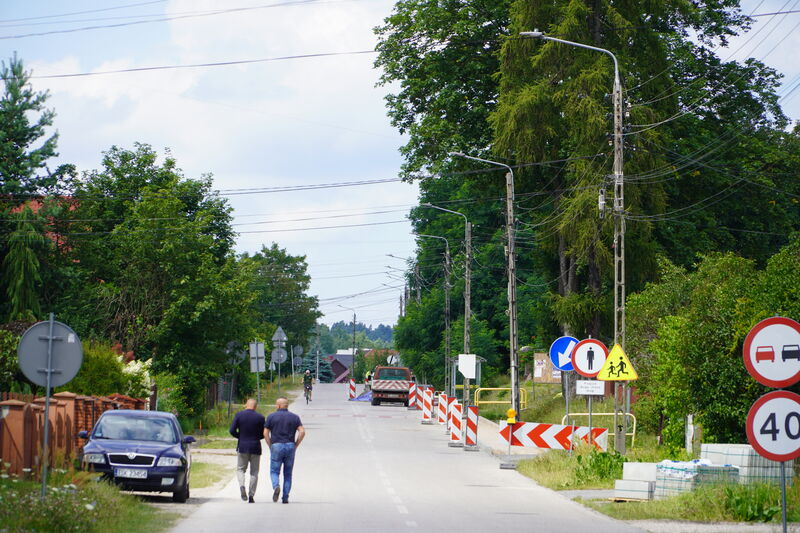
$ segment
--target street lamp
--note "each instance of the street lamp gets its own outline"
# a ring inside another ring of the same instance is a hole
[[[450,156],[457,156],[506,168],[506,215],[507,245],[508,305],[509,323],[510,367],[512,396],[511,400],[513,408],[520,413],[520,398],[518,368],[517,298],[516,293],[515,239],[514,220],[514,178],[513,171],[510,166],[499,162],[472,156],[459,152],[450,152]]]
[[[615,55],[610,50],[547,36],[539,30],[525,32],[520,32],[521,36],[542,39],[600,52],[608,55],[612,58],[614,66],[614,83],[613,87],[614,125],[614,160],[613,164],[614,178],[614,202],[613,206],[614,224],[614,343],[620,345],[624,350],[625,342],[625,284],[624,245],[625,231],[624,202],[622,108],[622,95],[618,61]],[[615,448],[619,453],[625,454],[625,438],[624,434],[627,430],[627,419],[623,413],[623,427],[624,431],[620,431],[617,422],[617,414],[620,409],[618,395],[614,394],[616,398],[615,415]],[[625,390],[623,383],[623,395]]]
[[[432,238],[445,241],[445,276],[444,280],[445,296],[445,389],[449,396],[455,395],[455,385],[452,380],[449,361],[450,357],[450,298],[449,294],[450,284],[450,252],[449,241],[445,238],[440,236],[425,234],[415,234],[419,237]]]
[[[337,304],[337,306],[342,308],[353,312],[353,327],[352,350],[351,375],[351,379],[355,379],[355,372],[356,350],[356,313],[355,309],[347,307]]]
[[[465,268],[465,282],[464,299],[465,303],[464,318],[464,330],[463,353],[469,354],[471,341],[470,334],[471,306],[471,232],[472,226],[467,217],[462,213],[434,205],[430,203],[423,203],[422,206],[428,207],[463,217],[465,224],[465,245],[466,249]],[[470,405],[470,401],[469,378],[465,378],[464,399],[465,405]]]

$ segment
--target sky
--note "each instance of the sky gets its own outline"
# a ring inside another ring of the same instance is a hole
[[[215,187],[233,206],[238,252],[252,253],[275,242],[290,253],[306,257],[312,279],[310,293],[319,297],[324,323],[353,319],[372,325],[396,323],[402,282],[398,276],[416,247],[407,215],[419,196],[417,186],[396,180],[403,159],[397,150],[407,141],[389,123],[383,98],[393,87],[375,87],[381,73],[373,67],[376,38],[372,30],[392,12],[394,0],[74,0],[70,2],[7,0],[0,3],[0,57],[8,58],[15,50],[32,72],[34,89],[51,91],[48,105],[57,112],[54,125],[59,134],[59,162],[75,163],[79,170],[99,169],[103,151],[114,145],[130,149],[136,141],[149,144],[161,153],[168,148],[188,179],[212,173]],[[752,30],[717,51],[722,58],[757,57],[784,74],[787,93],[800,82],[800,62],[795,58],[800,47],[800,13],[757,18]],[[237,65],[145,71],[62,78],[37,77],[146,67],[249,60],[276,59]],[[764,13],[800,9],[800,1],[742,1],[744,13]],[[374,181],[378,183],[278,192],[263,189]],[[800,119],[799,89],[782,101],[790,118]],[[287,59],[283,58],[318,54],[342,54]]]

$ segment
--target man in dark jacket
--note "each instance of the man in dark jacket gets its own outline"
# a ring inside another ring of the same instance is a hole
[[[237,461],[237,478],[239,482],[242,500],[254,503],[254,495],[257,485],[261,454],[262,450],[260,441],[263,435],[263,430],[265,422],[265,417],[256,411],[257,403],[255,399],[249,398],[246,402],[245,409],[237,413],[234,418],[229,431],[232,436],[238,439],[237,450],[238,454]],[[245,475],[249,464],[250,469],[249,490],[249,497],[245,485]]]

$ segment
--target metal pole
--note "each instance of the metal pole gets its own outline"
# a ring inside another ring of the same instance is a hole
[[[446,247],[445,256],[445,277],[444,281],[445,285],[445,358],[447,359],[451,357],[451,343],[450,312],[450,259],[449,244],[447,240],[445,240]],[[454,391],[453,397],[455,395],[455,382],[453,383]],[[454,363],[451,360],[451,365]]]
[[[352,356],[353,356],[351,364],[351,379],[355,379],[355,373],[356,351],[356,313],[353,309],[353,345]]]
[[[256,371],[257,379],[257,401],[260,405],[260,372],[258,372],[258,366],[257,367],[257,373]],[[256,363],[258,365],[258,360],[257,358]],[[280,387],[280,383],[279,381],[279,385]]]
[[[514,191],[514,177],[512,168],[508,165],[490,160],[467,155],[460,152],[450,152],[450,155],[462,157],[502,167],[507,169],[506,178],[506,216],[507,244],[506,248],[508,279],[508,296],[509,332],[509,351],[512,397],[512,406],[519,414],[520,410],[520,398],[518,368],[518,347],[517,314],[515,250]]]
[[[54,320],[54,313],[49,313],[49,326],[47,356],[46,381],[46,390],[44,420],[43,450],[41,498],[44,500],[46,496],[46,492],[49,457],[49,415],[52,369],[52,357]]]
[[[592,424],[592,408],[593,396],[589,394],[588,403],[588,410],[589,414],[588,415],[589,437],[589,441],[590,447],[593,443]]]
[[[782,529],[783,533],[787,533],[787,514],[786,491],[786,480],[785,465],[785,461],[780,461],[781,490],[782,514]]]

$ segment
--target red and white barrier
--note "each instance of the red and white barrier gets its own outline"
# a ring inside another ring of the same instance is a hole
[[[454,401],[451,408],[450,427],[450,441],[447,446],[454,447],[463,447],[462,436],[462,406],[456,401]]]
[[[408,403],[407,407],[410,411],[416,408],[417,386],[415,382],[411,382],[408,394]]]
[[[417,385],[416,398],[415,406],[417,410],[423,410],[423,401],[426,388],[425,386]]]
[[[590,428],[585,426],[570,426],[540,423],[526,423],[514,423],[511,438],[511,446],[533,447],[568,450],[578,445],[581,441],[590,444],[589,434]],[[608,428],[591,427],[592,443],[599,450],[606,451],[608,444]],[[509,439],[509,428],[507,423],[500,421],[500,434],[507,443]]]
[[[467,412],[466,425],[464,434],[465,446],[465,451],[478,451],[477,443],[478,421],[478,406],[466,406]]]
[[[439,424],[444,425],[447,423],[447,397],[445,393],[440,393],[438,397],[437,416],[437,420]]]
[[[425,388],[424,391],[423,397],[422,420],[422,424],[427,424],[425,425],[433,424],[432,416],[433,396],[433,392],[432,388]]]
[[[356,397],[356,384],[355,379],[350,378],[349,383],[349,387],[348,391],[349,399],[352,400]]]

